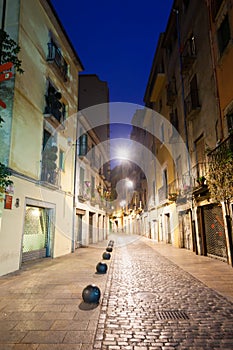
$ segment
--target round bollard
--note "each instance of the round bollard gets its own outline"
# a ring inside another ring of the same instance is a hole
[[[111,256],[112,255],[108,252],[104,252],[102,256],[104,260],[110,260]]]
[[[97,272],[101,274],[105,274],[107,271],[108,266],[107,265],[106,263],[99,262],[96,266],[96,268]]]
[[[84,301],[84,302],[89,303],[98,303],[100,298],[101,293],[99,288],[95,285],[89,285],[84,288],[82,293],[82,297]]]
[[[111,246],[108,246],[106,249],[107,252],[112,252],[112,250],[113,250]]]
[[[114,241],[112,240],[111,240],[108,242],[110,243],[108,244],[113,246],[114,245]]]

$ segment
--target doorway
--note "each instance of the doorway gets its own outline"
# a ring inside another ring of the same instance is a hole
[[[24,227],[22,249],[22,262],[33,260],[41,258],[50,257],[52,252],[52,213],[53,209],[46,208],[30,205],[26,205],[26,209],[24,221]]]

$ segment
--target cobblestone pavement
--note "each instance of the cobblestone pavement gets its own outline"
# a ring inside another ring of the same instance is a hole
[[[116,350],[121,349],[130,350],[181,349],[212,350],[216,349],[227,350],[233,350],[233,303],[205,285],[158,253],[141,239],[134,239],[121,236],[115,241],[113,259],[109,272],[106,290],[101,304],[100,315],[93,349],[110,350]]]

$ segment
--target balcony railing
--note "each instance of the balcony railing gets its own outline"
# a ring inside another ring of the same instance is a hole
[[[61,96],[60,92],[54,92],[56,93],[51,93],[45,96],[46,104],[44,114],[45,118],[49,119],[52,123],[56,127],[63,123],[66,118],[66,111],[65,107],[60,101],[62,96]]]
[[[41,177],[41,181],[54,186],[58,188],[59,188],[60,184],[60,169],[58,168],[54,169],[50,169],[46,166],[42,164],[44,163],[42,161]]]
[[[204,177],[205,179],[208,173],[208,163],[206,162],[201,162],[199,163],[198,163],[194,166],[193,166],[191,171],[192,175],[193,183],[193,187],[196,187],[198,183],[200,185],[201,182],[204,183],[203,180]]]
[[[228,159],[229,157],[233,158],[233,134],[230,134],[227,139],[226,139],[213,150],[208,154],[208,156],[209,162],[213,162],[217,163],[225,159]]]
[[[48,52],[47,61],[50,62],[54,62],[57,68],[59,69],[60,73],[65,81],[67,81],[68,75],[68,67],[67,63],[64,58],[60,50],[55,44],[54,42],[49,42],[48,45]]]
[[[168,198],[168,187],[165,185],[164,185],[158,189],[158,196],[159,202],[163,202],[164,201]]]
[[[169,106],[173,106],[174,103],[176,99],[177,95],[176,87],[175,85],[175,81],[170,81],[167,86],[166,91],[167,89],[167,105]]]
[[[187,40],[185,44],[184,48],[182,52],[182,71],[184,72],[188,72],[196,59],[196,50],[195,39],[193,36]]]

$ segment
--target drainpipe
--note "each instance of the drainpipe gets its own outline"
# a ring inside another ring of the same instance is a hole
[[[3,0],[2,11],[1,27],[1,30],[4,31],[5,27],[5,23],[6,7],[6,0]],[[0,63],[1,65],[2,47],[2,42],[0,42]]]
[[[188,155],[187,154],[188,166],[188,174],[190,177],[191,171],[191,167],[190,163],[189,150],[188,136],[187,123],[187,117],[185,100],[184,87],[184,82],[182,74],[183,66],[181,51],[181,40],[180,31],[179,14],[179,10],[177,9],[173,9],[173,13],[174,11],[176,15],[176,21],[177,37],[178,41],[179,61],[180,72],[181,90],[182,102],[183,108],[184,122],[185,140],[186,148]]]
[[[218,130],[216,130],[217,138],[223,139],[223,123],[221,113],[220,103],[218,86],[216,70],[216,65],[214,51],[213,39],[211,27],[211,12],[210,1],[208,0],[206,0],[207,9],[208,15],[209,35],[210,45],[211,57],[213,73],[214,82],[216,101],[217,111],[219,118],[218,116],[218,120],[220,123],[220,131],[219,129],[220,134],[219,136]],[[215,140],[218,141],[218,140],[219,139]]]
[[[73,213],[72,232],[72,243],[71,252],[74,253],[75,251],[75,232],[76,214],[76,206],[77,188],[76,182],[77,172],[77,154],[78,142],[77,144],[78,136],[78,113],[76,116],[76,133],[74,147],[75,145],[75,150],[74,169],[74,181],[73,188],[74,186],[73,193]]]

